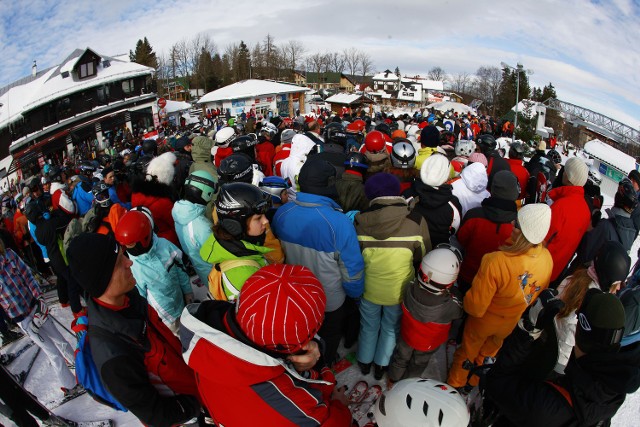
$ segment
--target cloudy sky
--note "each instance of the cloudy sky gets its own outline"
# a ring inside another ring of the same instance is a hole
[[[474,72],[482,65],[498,66],[503,61],[514,66],[519,62],[535,73],[530,76],[531,85],[540,87],[552,81],[556,88],[559,99],[592,109],[636,128],[640,125],[640,25],[640,5],[638,0],[446,0],[291,1],[131,0],[58,1],[36,0],[0,0],[0,87],[30,73],[33,59],[42,68],[59,64],[74,48],[90,47],[105,56],[126,53],[135,46],[137,40],[146,36],[157,53],[167,53],[171,45],[182,39],[190,39],[202,32],[209,34],[220,49],[241,39],[251,46],[270,33],[278,44],[293,39],[301,41],[309,52],[341,51],[353,46],[370,53],[377,71],[399,67],[402,73],[426,75],[432,66],[441,66],[447,73]]]

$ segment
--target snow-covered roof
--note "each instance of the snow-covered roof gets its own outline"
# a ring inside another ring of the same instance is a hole
[[[538,105],[545,106],[542,103],[535,101],[527,99],[522,99],[518,104],[518,113],[522,114],[529,118],[535,117],[538,112],[538,108],[537,110]],[[515,104],[511,109],[515,114]]]
[[[236,99],[241,99],[257,97],[266,95],[302,92],[310,91],[310,89],[304,87],[270,81],[253,79],[249,79],[234,83],[206,94],[197,102],[201,104]]]
[[[369,93],[370,96],[379,96],[383,99],[389,99],[391,98],[391,94],[381,90],[378,91]]]
[[[384,70],[386,71],[373,75],[372,80],[387,81],[396,81],[398,80],[398,76],[388,70]]]
[[[62,77],[62,73],[71,70],[76,62],[89,48],[83,50],[78,48],[57,67],[53,67],[38,75],[34,78],[25,78],[0,90],[0,128],[22,117],[23,113],[54,100],[91,87],[100,86],[110,82],[154,73],[154,69],[139,64],[101,55],[102,60],[97,66],[95,76],[79,80],[72,72],[66,77]],[[105,67],[105,60],[109,65]]]
[[[188,110],[193,107],[190,103],[186,102],[175,101],[171,100],[166,100],[167,103],[165,108],[168,115],[169,114],[174,113],[180,111]]]
[[[590,155],[614,167],[627,174],[632,170],[636,168],[636,163],[635,158],[626,154],[612,146],[605,143],[597,139],[585,143],[584,151]]]
[[[326,99],[325,102],[330,103],[344,104],[348,105],[354,103],[362,98],[366,98],[361,95],[355,94],[342,93],[338,93]],[[371,101],[368,98],[367,101]]]
[[[444,88],[444,84],[442,81],[432,80],[417,78],[410,78],[404,77],[400,80],[403,82],[410,82],[421,83],[423,90],[435,90],[442,91]]]
[[[472,108],[464,104],[456,102],[450,101],[440,101],[442,102],[437,102],[427,105],[427,108],[433,108],[439,111],[445,112],[453,109],[453,111],[459,114],[465,114],[474,112]]]

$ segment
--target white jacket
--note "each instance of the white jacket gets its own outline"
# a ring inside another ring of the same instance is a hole
[[[298,134],[293,137],[289,157],[283,160],[281,166],[281,172],[282,178],[289,179],[293,187],[287,189],[289,200],[295,200],[297,191],[299,190],[298,180],[298,176],[303,164],[306,160],[308,154],[316,145],[311,139],[306,136],[301,134]]]
[[[452,192],[458,199],[461,205],[462,213],[463,218],[468,210],[480,206],[482,201],[491,195],[486,189],[488,181],[486,169],[481,163],[473,163],[464,168],[461,173],[459,180],[453,182],[452,187]]]

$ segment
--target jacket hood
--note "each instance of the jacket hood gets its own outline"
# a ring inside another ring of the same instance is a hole
[[[191,156],[195,162],[211,162],[211,150],[215,142],[210,138],[202,136],[197,136],[192,141],[192,145]]]
[[[225,322],[225,316],[232,315],[234,308],[233,304],[217,301],[208,301],[204,303],[191,304],[185,308],[181,317],[181,330],[180,337],[184,351],[183,356],[188,365],[201,375],[205,375],[210,382],[225,384],[232,382],[237,385],[249,386],[268,381],[280,375],[285,371],[294,378],[301,381],[320,384],[330,384],[324,381],[304,379],[282,359],[273,357],[224,332],[221,326],[225,323],[230,324],[234,322]],[[217,360],[217,363],[208,363],[212,360]]]
[[[173,217],[176,224],[186,225],[194,220],[200,216],[205,215],[206,206],[193,203],[186,200],[179,200],[174,204],[173,211]]]
[[[173,188],[169,185],[164,184],[159,182],[152,181],[148,181],[141,179],[135,179],[132,184],[132,194],[139,193],[145,196],[155,198],[167,198],[173,201],[174,199],[174,193]]]
[[[306,158],[309,152],[313,149],[316,144],[308,137],[301,134],[296,134],[292,140],[291,148],[289,157],[297,160],[304,161]]]
[[[420,198],[418,203],[426,208],[435,208],[446,204],[453,199],[452,187],[448,184],[443,184],[436,188],[427,185],[420,181],[414,181],[414,189]]]
[[[565,197],[580,196],[578,197],[584,198],[584,187],[574,186],[560,186],[562,187],[553,188],[548,194],[549,198],[555,201]]]
[[[203,260],[211,264],[215,264],[227,260],[237,259],[239,257],[257,260],[262,259],[264,254],[272,250],[266,247],[252,244],[243,240],[222,243],[216,239],[215,235],[212,233],[207,239],[200,249],[200,254]],[[237,246],[238,250],[233,249]],[[234,254],[231,250],[235,252]]]
[[[359,234],[365,234],[373,237],[378,240],[386,239],[396,234],[403,225],[403,220],[410,212],[410,208],[403,197],[379,197],[372,200],[369,208],[356,215],[354,223]]]
[[[488,180],[488,176],[485,168],[482,164],[478,163],[474,163],[464,168],[461,173],[461,179],[464,183],[468,189],[475,193],[479,193],[485,190],[487,186]]]

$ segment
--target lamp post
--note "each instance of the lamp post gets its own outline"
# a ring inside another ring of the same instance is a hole
[[[530,75],[534,72],[530,70],[524,70],[522,64],[518,63],[516,67],[511,66],[501,61],[501,66],[515,71],[517,76],[516,93],[515,117],[514,124],[514,130],[512,134],[512,145],[515,140],[515,132],[517,128],[518,115],[519,93],[519,79],[520,73],[525,72]]]

